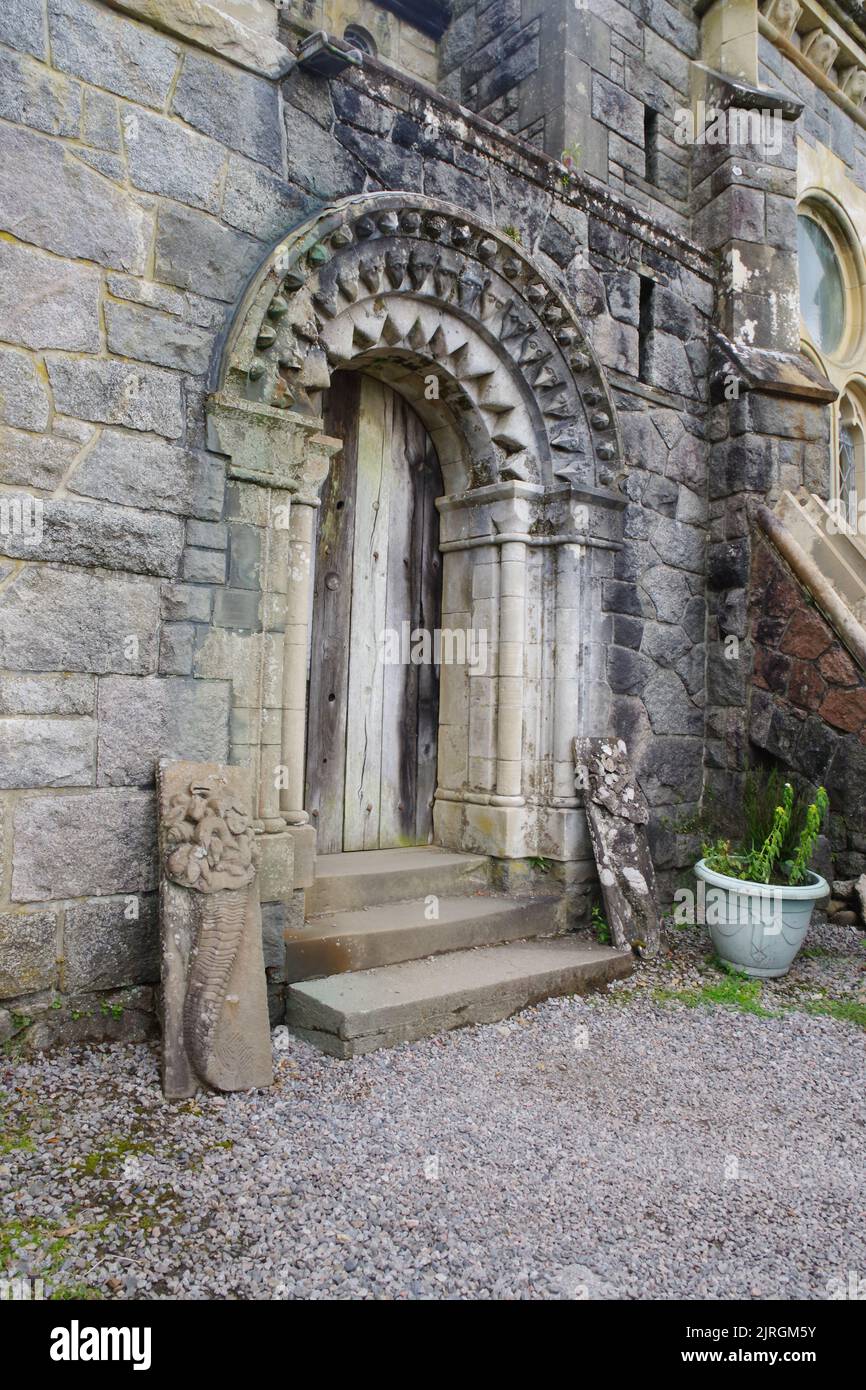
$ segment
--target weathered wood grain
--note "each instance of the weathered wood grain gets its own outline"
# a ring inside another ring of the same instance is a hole
[[[349,708],[346,762],[346,790],[343,846],[347,850],[375,849],[379,844],[384,666],[380,658],[380,637],[386,625],[387,599],[387,568],[392,472],[390,453],[393,399],[379,382],[365,377],[362,387],[358,425],[355,537],[352,574],[352,618],[349,643]]]
[[[432,442],[409,404],[380,382],[356,373],[336,373],[326,403],[325,428],[345,442],[324,489],[318,532],[309,695],[306,804],[318,828],[318,853],[426,844],[432,832],[432,801],[436,783],[439,673],[435,664],[383,663],[383,632],[425,629],[432,635],[441,620],[441,569],[435,501],[442,491],[441,472]]]
[[[308,713],[306,806],[318,831],[317,848],[322,855],[343,850],[343,834],[349,659],[358,434],[357,421],[363,378],[356,374],[342,374],[328,396],[325,413],[325,432],[345,441],[343,449],[333,460],[323,491],[316,548]]]

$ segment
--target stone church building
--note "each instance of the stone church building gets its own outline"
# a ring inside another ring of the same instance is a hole
[[[146,1035],[155,1027],[160,967],[154,777],[161,758],[244,764],[254,773],[265,955],[273,1016],[307,1033],[336,1031],[333,980],[440,952],[452,984],[415,999],[414,1023],[394,1022],[391,1041],[463,1019],[497,1017],[546,994],[581,987],[587,964],[570,954],[461,975],[462,960],[587,924],[598,886],[572,749],[576,737],[622,737],[651,810],[651,846],[663,903],[700,854],[702,812],[735,818],[745,769],[764,760],[831,796],[823,869],[845,879],[866,870],[866,18],[859,0],[52,0],[1,0],[0,30],[0,1036],[13,1046]]]

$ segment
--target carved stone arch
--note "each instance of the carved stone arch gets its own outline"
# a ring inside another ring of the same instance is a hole
[[[621,440],[607,384],[582,327],[564,296],[514,241],[450,204],[402,192],[350,197],[324,211],[278,244],[242,306],[222,359],[217,389],[221,397],[318,418],[320,397],[334,369],[364,366],[412,399],[431,431],[447,429],[474,435],[463,478],[447,458],[442,461],[449,493],[509,479],[550,486],[607,487],[621,474]],[[431,408],[424,395],[426,374],[436,374],[440,397]]]
[[[336,369],[377,375],[408,399],[432,435],[447,492],[438,502],[445,591],[455,596],[441,621],[490,627],[491,670],[461,674],[443,666],[442,715],[434,828],[439,845],[512,858],[590,859],[585,820],[573,783],[572,740],[608,732],[602,585],[613,576],[625,498],[617,486],[623,467],[621,440],[609,388],[583,329],[564,295],[515,242],[454,206],[404,192],[354,196],[322,211],[276,246],[246,295],[228,335],[208,404],[209,444],[229,457],[230,525],[259,527],[262,565],[261,631],[211,633],[202,669],[231,677],[236,691],[231,761],[252,764],[258,792],[258,815],[273,846],[294,839],[294,888],[311,883],[315,834],[303,805],[308,627],[318,493],[341,441],[323,435],[322,398]],[[287,532],[273,518],[289,516]]]

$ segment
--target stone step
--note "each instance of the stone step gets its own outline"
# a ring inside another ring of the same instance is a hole
[[[470,897],[439,897],[437,920],[428,920],[426,899],[377,905],[358,911],[346,911],[315,917],[301,928],[285,932],[287,973],[289,983],[351,971],[362,971],[463,949],[540,936],[553,936],[557,929],[556,909],[561,900],[553,896],[520,900],[487,894]]]
[[[424,846],[419,847],[340,853],[316,858],[315,883],[306,891],[305,910],[307,917],[333,912],[423,898],[428,895],[455,896],[474,893],[486,885],[489,871],[488,858]]]
[[[288,989],[287,1023],[292,1032],[333,1056],[347,1058],[466,1025],[501,1020],[527,1006],[553,996],[587,992],[630,973],[634,965],[633,955],[572,937],[524,941],[453,952],[431,958],[293,984]]]

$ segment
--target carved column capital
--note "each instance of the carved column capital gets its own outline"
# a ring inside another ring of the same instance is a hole
[[[225,393],[216,393],[209,397],[207,404],[208,444],[213,451],[229,456],[228,477],[286,491],[303,501],[311,501],[316,498],[327,473],[330,460],[342,447],[342,441],[323,434],[321,420],[272,407],[260,402],[246,401]]]

